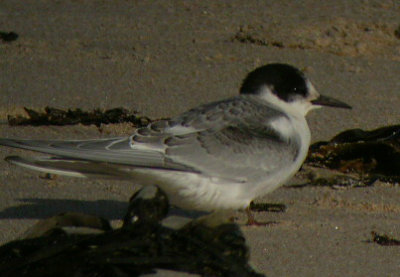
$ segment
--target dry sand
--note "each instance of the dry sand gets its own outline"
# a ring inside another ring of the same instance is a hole
[[[19,33],[19,38],[11,43],[0,42],[0,118],[4,123],[7,115],[21,113],[22,107],[41,108],[48,106],[63,108],[111,108],[121,106],[132,109],[152,118],[169,117],[196,105],[236,94],[242,78],[251,69],[270,62],[284,62],[303,68],[321,93],[336,97],[354,106],[352,111],[326,109],[313,112],[308,117],[314,140],[327,139],[344,129],[355,128],[369,129],[389,124],[399,124],[400,82],[400,39],[394,34],[400,23],[400,3],[394,0],[380,1],[186,1],[13,1],[1,0],[0,5],[0,31]],[[282,188],[260,200],[287,204],[288,210],[284,214],[258,213],[259,219],[279,221],[277,225],[266,227],[243,227],[251,250],[251,261],[255,268],[269,276],[400,276],[400,248],[367,243],[372,230],[400,238],[400,187],[388,184],[359,189],[334,190],[329,188]],[[61,178],[50,180],[40,178],[38,174],[19,169],[0,161],[0,244],[20,236],[36,220],[65,211],[77,211],[101,215],[110,219],[120,218],[135,187],[130,183]],[[81,138],[107,136],[131,131],[130,126],[108,126],[101,135],[95,127],[12,127],[2,124],[0,130],[1,137],[48,138]],[[0,158],[23,152],[1,147]]]

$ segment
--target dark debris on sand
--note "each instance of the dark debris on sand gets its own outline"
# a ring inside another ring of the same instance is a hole
[[[394,32],[395,37],[399,39],[400,39],[400,25],[399,25]]]
[[[53,125],[60,126],[80,124],[87,125],[95,125],[99,128],[101,124],[122,123],[126,122],[131,123],[135,126],[140,127],[146,126],[150,122],[149,118],[142,116],[138,116],[136,112],[132,112],[123,108],[115,108],[107,110],[95,109],[92,111],[84,111],[80,109],[73,109],[63,110],[51,107],[47,107],[42,111],[38,111],[24,107],[27,116],[23,116],[19,115],[15,116],[8,115],[8,123],[12,126],[25,125],[36,126]]]
[[[36,234],[36,238],[17,240],[0,247],[0,276],[4,277],[17,276],[56,276],[60,277],[65,276],[115,276],[119,277],[136,276],[156,272],[157,268],[208,276],[264,276],[257,273],[247,264],[249,255],[245,240],[237,224],[224,224],[214,227],[209,227],[201,223],[194,221],[177,230],[163,226],[160,222],[168,213],[168,204],[166,195],[156,187],[146,187],[131,199],[129,210],[124,219],[124,224],[122,228],[90,234],[73,234],[65,232],[60,224],[51,231],[41,231]]]
[[[375,232],[371,232],[372,236],[372,242],[376,243],[383,246],[400,246],[400,240],[392,238],[386,235],[380,235]],[[369,242],[371,242],[370,240]]]
[[[251,202],[250,205],[250,209],[251,211],[262,212],[274,212],[281,213],[286,212],[287,207],[286,206],[286,205],[278,203],[259,203]]]
[[[17,33],[13,32],[8,32],[0,31],[0,40],[6,43],[7,43],[17,40],[19,36]]]
[[[345,131],[337,135],[331,140],[327,142],[320,142],[313,144],[310,148],[308,157],[306,161],[306,165],[316,168],[324,168],[337,171],[337,176],[345,177],[345,174],[351,175],[353,180],[349,184],[363,183],[368,186],[377,180],[392,183],[400,183],[400,125],[393,125],[384,127],[370,131],[364,131],[360,129],[354,129]],[[338,178],[339,183],[343,181],[343,178]]]

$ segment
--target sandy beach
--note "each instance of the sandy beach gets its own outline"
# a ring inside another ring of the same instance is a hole
[[[391,124],[399,124],[400,112],[400,3],[396,1],[317,1],[313,0],[291,1],[112,1],[0,1],[0,31],[19,34],[15,41],[0,41],[0,137],[56,139],[93,138],[130,134],[133,129],[129,124],[115,124],[101,127],[77,125],[60,127],[8,126],[7,115],[24,114],[23,107],[42,109],[48,106],[64,109],[85,109],[125,107],[153,119],[173,116],[199,104],[236,95],[246,73],[259,66],[272,62],[289,63],[303,70],[320,93],[337,98],[353,106],[351,111],[325,108],[311,112],[308,117],[313,141],[326,140],[344,130],[354,128],[371,129]],[[256,213],[257,219],[279,223],[268,227],[242,227],[251,250],[251,264],[256,270],[269,276],[400,276],[400,247],[370,243],[372,230],[400,239],[400,188],[398,184],[378,183],[370,187],[337,189],[326,187],[283,187],[256,201],[286,204],[286,213]],[[134,183],[66,178],[46,179],[43,175],[9,165],[2,159],[10,155],[32,155],[24,151],[0,147],[0,245],[21,236],[35,221],[67,210],[99,215],[111,220],[117,227],[130,197],[137,187]],[[244,222],[244,214],[238,213],[239,221]]]

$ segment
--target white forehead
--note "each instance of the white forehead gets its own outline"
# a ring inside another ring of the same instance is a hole
[[[313,85],[309,80],[306,80],[306,83],[307,89],[309,93],[309,94],[308,98],[310,99],[314,99],[318,98],[319,94]]]

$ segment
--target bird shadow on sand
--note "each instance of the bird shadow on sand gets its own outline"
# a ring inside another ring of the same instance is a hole
[[[0,219],[42,219],[62,213],[67,212],[77,212],[96,215],[106,218],[110,220],[121,219],[126,212],[128,206],[128,202],[113,200],[98,200],[92,201],[84,200],[62,199],[22,198],[24,199],[16,199],[22,203],[20,205],[6,208],[0,212]]]
[[[121,219],[126,212],[129,204],[128,202],[113,200],[99,200],[91,201],[85,200],[63,199],[31,198],[15,199],[23,204],[6,208],[0,212],[0,219],[43,219],[67,212],[75,212],[99,216],[111,220],[116,220]],[[207,214],[207,212],[203,212],[184,210],[175,207],[171,207],[169,213],[172,215],[194,218]]]

